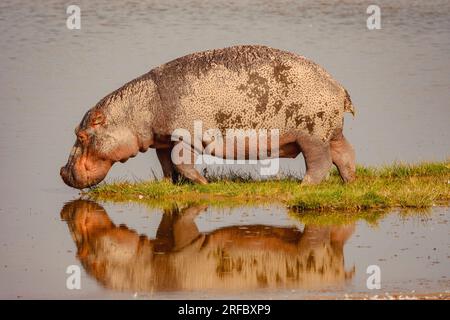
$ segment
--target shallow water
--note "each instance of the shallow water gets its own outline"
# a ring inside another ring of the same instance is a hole
[[[151,1],[144,4],[132,1],[79,1],[82,12],[82,30],[70,32],[65,25],[65,1],[49,1],[45,4],[6,0],[0,3],[0,152],[1,156],[0,179],[0,298],[27,297],[114,297],[118,294],[103,288],[95,277],[87,276],[83,268],[82,290],[69,291],[66,287],[66,267],[72,264],[80,265],[67,223],[60,218],[60,210],[67,201],[77,198],[78,193],[64,185],[58,175],[60,166],[64,164],[74,140],[73,129],[87,109],[105,95],[129,80],[166,61],[194,51],[245,43],[257,43],[297,52],[310,58],[324,67],[349,90],[358,112],[356,118],[346,117],[345,134],[355,147],[359,163],[375,165],[397,161],[444,160],[450,155],[450,133],[448,126],[450,115],[450,63],[450,4],[446,1],[379,1],[382,12],[382,30],[368,31],[365,25],[367,6],[372,2],[355,0],[330,4],[326,1],[270,1],[208,2],[191,0],[183,5],[176,1]],[[448,234],[448,208],[435,208],[423,222],[417,217],[400,218],[396,213],[384,217],[376,229],[361,221],[355,223],[355,230],[343,247],[346,270],[355,266],[355,273],[343,288],[333,287],[328,293],[364,291],[367,264],[380,264],[384,291],[420,289],[429,292],[448,290],[449,251]],[[211,207],[196,219],[202,234],[241,223],[287,226],[294,222],[283,209],[270,207],[274,217],[263,220],[265,210],[257,207],[251,210],[257,219],[238,218],[245,208],[225,215]],[[107,214],[117,223],[124,223],[141,233],[156,229],[159,222],[156,215],[136,206],[127,207],[106,205]],[[160,168],[152,151],[122,165],[115,166],[107,178],[147,179],[154,170],[160,176]],[[273,288],[245,290],[247,297],[264,297],[268,289],[274,297],[298,297],[313,293],[303,291],[297,282],[287,289]],[[281,163],[284,171],[300,171],[304,168],[301,157]],[[153,291],[155,296],[193,297],[181,290]],[[211,290],[204,295],[218,297],[235,294]]]

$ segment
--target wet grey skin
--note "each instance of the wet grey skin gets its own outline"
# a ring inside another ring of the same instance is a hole
[[[194,141],[190,144],[180,141],[172,141],[171,136],[175,129],[184,128],[194,137],[194,121],[201,120],[203,132],[209,129],[217,129],[225,135],[227,129],[278,129],[280,139],[277,151],[269,143],[268,150],[282,158],[294,158],[302,152],[306,166],[306,173],[302,183],[317,184],[325,179],[334,162],[344,182],[352,182],[355,178],[355,155],[352,147],[343,135],[343,122],[344,112],[355,112],[348,92],[321,67],[300,55],[264,46],[244,45],[190,54],[162,65],[131,81],[105,97],[87,112],[75,130],[77,138],[67,163],[60,171],[61,177],[67,185],[80,189],[95,185],[102,181],[113,164],[118,161],[123,162],[141,152],[154,148],[162,167],[164,177],[175,181],[181,176],[195,183],[206,184],[207,180],[196,170],[192,161],[175,165],[171,158],[172,148],[183,142],[183,152],[188,152],[194,157]],[[241,155],[235,150],[234,159],[248,156],[248,149]],[[209,153],[217,156],[223,151],[212,148]],[[204,138],[202,144],[206,147],[211,141]]]

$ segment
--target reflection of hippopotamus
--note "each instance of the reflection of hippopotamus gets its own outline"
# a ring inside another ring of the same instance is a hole
[[[354,270],[344,271],[343,245],[353,232],[353,225],[349,226],[332,227],[306,226],[303,232],[295,228],[258,225],[224,227],[205,235],[198,231],[194,219],[206,206],[191,206],[179,212],[178,210],[166,211],[157,231],[156,239],[149,239],[124,226],[115,226],[101,206],[92,201],[76,200],[65,205],[61,213],[62,218],[67,221],[69,228],[78,250],[77,255],[87,272],[105,286],[112,289],[125,291],[210,290],[235,290],[263,288],[294,288],[317,289],[332,285],[340,285],[353,276]]]
[[[355,177],[354,151],[343,135],[343,112],[354,112],[353,106],[346,90],[321,67],[299,55],[263,46],[237,46],[228,48],[191,54],[169,62],[128,83],[104,98],[86,114],[75,132],[77,139],[66,166],[61,169],[61,176],[68,185],[77,188],[92,186],[103,180],[113,163],[119,161],[123,162],[150,147],[155,148],[165,177],[175,179],[179,174],[197,183],[207,183],[206,179],[194,168],[193,161],[174,162],[171,156],[173,148],[180,142],[189,160],[199,145],[204,148],[214,142],[206,136],[200,136],[201,141],[172,141],[171,136],[174,130],[183,128],[194,136],[194,121],[201,121],[203,130],[218,130],[226,134],[227,129],[279,130],[279,147],[269,141],[267,156],[294,158],[302,152],[306,163],[306,174],[303,181],[307,183],[319,183],[325,178],[332,164],[336,165],[344,181],[352,181]],[[255,158],[246,143],[244,153],[234,150],[231,157],[237,159]],[[230,157],[222,143],[218,148],[210,147],[207,154]],[[256,158],[261,159],[260,145],[256,145]]]

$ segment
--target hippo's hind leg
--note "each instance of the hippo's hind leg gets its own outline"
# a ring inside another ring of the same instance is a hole
[[[344,182],[350,182],[354,181],[356,176],[355,171],[356,171],[355,158],[355,153],[353,148],[343,135],[341,129],[330,142],[332,160],[338,169],[340,175]]]
[[[321,182],[328,176],[330,169],[332,165],[332,160],[331,155],[330,146],[328,142],[324,142],[312,136],[302,135],[297,140],[304,157],[305,161],[306,169],[306,173],[302,181],[302,184],[317,184]]]
[[[195,183],[202,184],[207,184],[208,182],[205,177],[202,176],[195,168],[194,164],[179,164],[175,166],[177,170],[182,176]]]
[[[172,161],[171,158],[171,154],[172,148],[165,148],[163,149],[156,149],[156,152],[157,156],[162,168],[164,178],[169,179],[174,183],[178,182],[179,178],[179,175],[175,168],[175,166]]]
[[[174,147],[177,150],[175,151],[183,154],[178,154],[182,157],[179,160],[174,162],[171,158],[172,163],[174,163],[174,167],[177,172],[182,176],[191,181],[195,183],[203,184],[207,184],[208,182],[205,177],[204,177],[196,170],[195,165],[195,154],[192,146],[186,144],[181,142],[177,142]]]

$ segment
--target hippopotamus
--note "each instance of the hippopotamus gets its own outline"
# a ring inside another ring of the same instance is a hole
[[[203,129],[217,129],[225,135],[228,129],[257,130],[278,130],[278,144],[268,144],[268,158],[272,153],[279,158],[294,158],[302,152],[307,169],[302,184],[316,184],[325,180],[333,164],[335,164],[344,183],[355,180],[355,152],[343,134],[344,112],[355,114],[355,110],[347,90],[329,75],[322,67],[306,58],[294,53],[259,45],[241,45],[225,48],[193,53],[168,62],[129,82],[102,99],[85,114],[81,122],[75,129],[76,139],[67,163],[59,172],[66,185],[81,189],[95,185],[103,180],[114,163],[123,162],[150,148],[155,149],[165,178],[175,181],[182,177],[195,183],[206,184],[208,180],[195,169],[195,161],[174,161],[173,152],[177,146],[183,145],[182,151],[195,155],[199,142],[173,138],[174,131],[181,128],[194,134],[194,121],[201,121]],[[224,153],[212,148],[209,154],[220,157]],[[200,146],[208,145],[212,139],[201,138]],[[239,155],[234,154],[235,159],[239,159]]]

